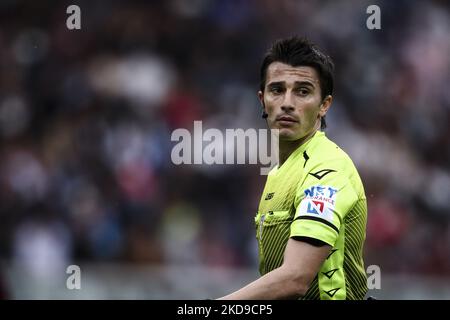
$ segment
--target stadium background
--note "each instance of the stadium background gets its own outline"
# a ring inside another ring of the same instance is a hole
[[[328,115],[327,134],[349,153],[361,173],[368,197],[369,217],[365,250],[366,266],[377,265],[381,268],[381,290],[372,291],[378,298],[450,299],[450,71],[450,7],[447,1],[214,1],[210,0],[130,1],[4,1],[0,2],[0,254],[1,294],[3,298],[126,299],[192,299],[221,296],[257,277],[257,255],[253,218],[265,178],[256,165],[196,166],[175,166],[170,162],[171,132],[177,128],[192,128],[193,120],[202,120],[205,126],[220,128],[264,128],[256,95],[261,57],[272,41],[295,33],[309,36],[335,59],[336,73],[334,103]],[[81,290],[67,290],[65,268],[73,263],[81,267]],[[66,29],[66,7],[72,3],[81,6],[81,30]],[[381,7],[381,30],[366,29],[366,8],[373,3]]]

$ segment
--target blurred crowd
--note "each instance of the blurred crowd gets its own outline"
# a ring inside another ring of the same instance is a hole
[[[170,265],[200,265],[234,267],[256,267],[257,253],[253,220],[265,180],[257,165],[174,165],[171,161],[171,133],[178,128],[192,129],[194,120],[203,120],[203,127],[226,128],[264,128],[256,93],[259,85],[259,65],[272,40],[294,34],[306,35],[332,56],[336,65],[334,102],[327,117],[327,135],[341,146],[353,159],[362,177],[368,198],[369,216],[365,251],[367,265],[376,264],[385,272],[450,275],[450,39],[450,7],[446,1],[376,1],[381,9],[381,30],[368,30],[366,8],[374,1],[268,1],[245,0],[95,1],[11,1],[0,2],[0,260],[26,267],[34,273],[44,275],[77,261]],[[68,30],[66,7],[77,3],[81,10],[81,30]]]

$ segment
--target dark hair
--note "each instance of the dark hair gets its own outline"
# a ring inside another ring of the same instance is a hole
[[[333,89],[333,77],[334,65],[332,59],[326,55],[314,44],[304,37],[299,37],[295,36],[291,38],[276,40],[266,54],[262,63],[260,73],[260,90],[264,92],[266,81],[266,75],[268,66],[274,62],[281,62],[295,67],[300,66],[308,66],[312,67],[318,72],[320,84],[322,99],[329,95],[332,95]],[[327,128],[326,127],[325,117],[321,117],[321,129]]]

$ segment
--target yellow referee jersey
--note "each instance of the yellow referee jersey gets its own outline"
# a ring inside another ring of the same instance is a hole
[[[275,167],[268,175],[255,220],[259,252],[259,270],[262,275],[281,266],[287,241],[291,237],[305,237],[320,240],[330,245],[332,249],[303,299],[363,299],[367,291],[367,281],[363,259],[363,246],[366,234],[367,210],[366,199],[362,183],[354,164],[347,154],[325,136],[325,132],[317,131],[313,137],[294,151],[281,167]]]

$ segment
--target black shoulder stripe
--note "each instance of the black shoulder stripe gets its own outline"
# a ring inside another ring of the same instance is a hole
[[[303,156],[305,160],[303,168],[305,167],[308,160],[309,160],[309,156],[307,155],[306,150],[303,152]]]
[[[336,170],[330,169],[325,169],[312,173],[310,172],[309,174],[320,180],[328,174],[332,172],[337,172]]]
[[[319,217],[307,216],[300,215],[294,220],[298,220],[302,219],[307,220],[311,220],[321,222],[332,228],[334,230],[339,234],[339,229],[334,225],[328,221]]]

